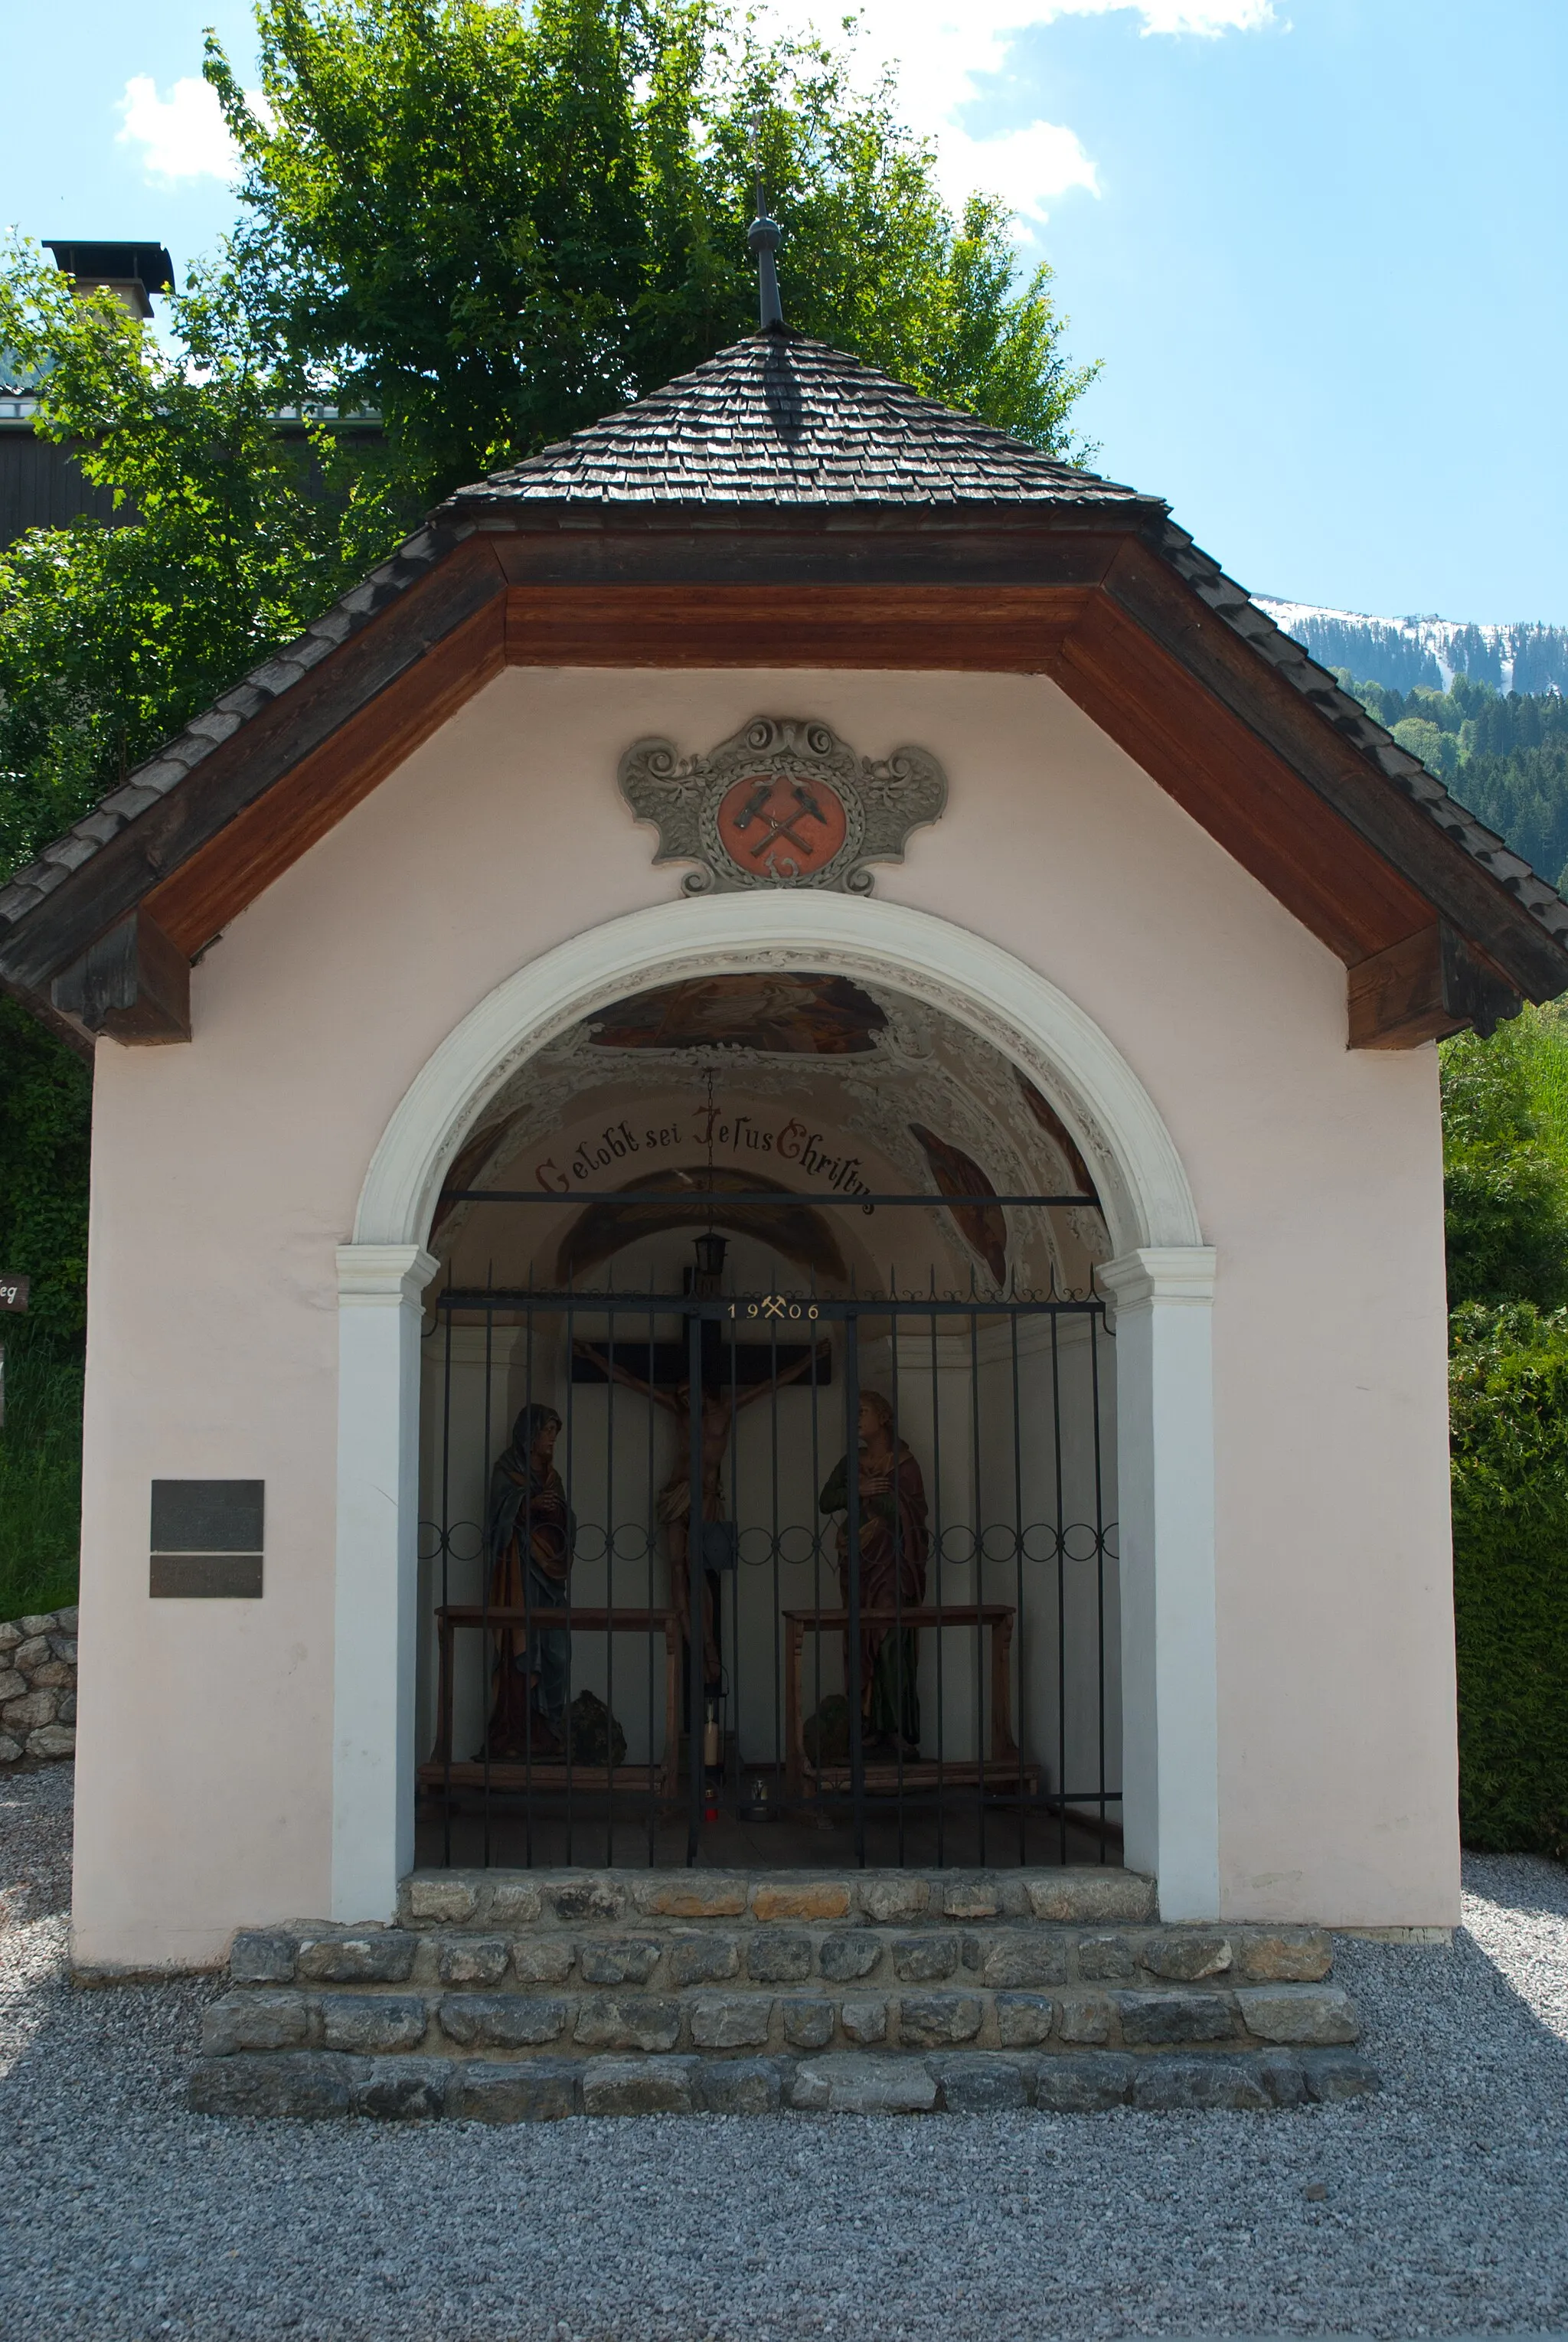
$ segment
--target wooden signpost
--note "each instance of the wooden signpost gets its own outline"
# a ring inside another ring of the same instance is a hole
[[[30,1283],[29,1277],[0,1274],[0,1312],[25,1313],[28,1307]],[[0,1428],[4,1428],[5,1407],[5,1346],[0,1342]]]

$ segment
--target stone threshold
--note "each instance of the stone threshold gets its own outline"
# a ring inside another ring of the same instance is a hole
[[[741,1925],[861,1919],[869,1925],[983,1923],[1001,1919],[1063,1925],[1138,1925],[1157,1919],[1157,1891],[1154,1878],[1110,1865],[1026,1869],[792,1871],[571,1867],[550,1870],[435,1870],[413,1873],[399,1887],[397,1924],[406,1927],[544,1927],[612,1923],[629,1917],[651,1921],[728,1920]]]
[[[1330,1932],[1333,1935],[1357,1940],[1452,1948],[1455,1930],[1453,1927],[1435,1925],[1367,1925],[1363,1926],[1334,1926]]]

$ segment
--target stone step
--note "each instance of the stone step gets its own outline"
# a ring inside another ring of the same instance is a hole
[[[207,2010],[190,2103],[209,2113],[543,2119],[573,2113],[978,2110],[986,2107],[1269,2107],[1357,2093],[1377,2080],[1353,2051],[1361,2029],[1353,2002],[1331,1981],[1332,1945],[1325,1931],[1300,1927],[1161,1925],[1152,1881],[1109,1869],[997,1873],[439,1872],[404,1881],[398,1925],[353,1927],[303,1922],[237,1935],[230,1955],[231,1991]]]
[[[871,1925],[964,1925],[1005,1919],[1017,1924],[1092,1926],[1141,1925],[1157,1919],[1156,1882],[1144,1875],[1106,1866],[967,1871],[875,1869],[829,1872],[689,1869],[436,1870],[414,1873],[401,1884],[398,1921],[404,1927],[517,1931],[623,1923],[654,1926],[725,1920],[741,1926],[847,1920]]]
[[[1128,2106],[1146,2110],[1267,2110],[1359,2096],[1379,2086],[1374,2069],[1347,2048],[1271,2049],[1259,2052],[1139,2057],[1105,2051],[1035,2055],[960,2050],[922,2056],[843,2052],[814,2057],[704,2057],[694,2055],[497,2060],[430,2057],[362,2057],[312,2049],[202,2058],[192,2075],[188,2100],[193,2111],[212,2116],[464,2120],[499,2123],[553,2120],[577,2115],[844,2113],[883,2114],[977,2113],[1032,2107],[1053,2113],[1085,2113]]]
[[[321,1989],[310,1986],[242,1986],[210,2006],[204,2017],[203,2051],[215,2057],[315,2050],[365,2056],[429,2054],[450,2058],[494,2051],[545,2050],[554,2055],[818,2051],[884,2046],[923,2052],[963,2046],[991,2049],[1102,2047],[1151,2055],[1187,2047],[1344,2046],[1359,2039],[1359,2017],[1350,1997],[1333,1983],[1268,1983],[1222,1989],[1193,1986],[1060,1990],[998,1989],[967,1978],[962,1989],[861,1987],[837,1993],[824,1988],[780,1993],[773,1986],[665,1990],[523,1987],[398,1989],[383,1977],[368,1988]]]
[[[751,1913],[694,1927],[688,1920],[599,1920],[596,1925],[536,1922],[514,1931],[490,1906],[491,1927],[315,1927],[241,1932],[231,1947],[230,1977],[235,1985],[529,1990],[544,1986],[572,1990],[634,1986],[664,1993],[719,1984],[744,1989],[813,1983],[874,1987],[955,1982],[994,1989],[1074,1986],[1134,1990],[1180,1985],[1218,1987],[1321,1984],[1331,1973],[1332,1944],[1323,1930],[1285,1927],[1083,1927],[1039,1921],[894,1926],[761,1923]]]

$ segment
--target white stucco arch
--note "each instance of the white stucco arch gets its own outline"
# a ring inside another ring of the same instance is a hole
[[[1125,1851],[1130,1867],[1156,1872],[1165,1917],[1217,1917],[1219,1887],[1211,1310],[1214,1273],[1182,1159],[1148,1091],[1109,1037],[1059,986],[974,931],[903,906],[803,890],[681,898],[601,925],[529,961],[478,1004],[434,1051],[395,1107],[365,1173],[351,1244],[339,1248],[340,1336],[334,1745],[334,1913],[344,1920],[389,1917],[412,1857],[420,1295],[437,1266],[423,1246],[444,1171],[491,1097],[534,1052],[583,1017],[628,994],[689,976],[763,967],[815,969],[892,985],[942,1009],[997,1047],[1050,1096],[1094,1171],[1114,1252],[1101,1276],[1117,1301]]]
[[[663,904],[599,926],[531,960],[494,989],[440,1043],[399,1103],[375,1153],[358,1203],[355,1246],[422,1244],[445,1169],[489,1100],[528,1056],[584,1016],[631,993],[681,978],[763,967],[827,970],[874,983],[880,978],[940,1008],[991,1042],[1050,1095],[1095,1174],[1115,1255],[1144,1247],[1186,1247],[1203,1244],[1195,1206],[1179,1154],[1146,1088],[1104,1031],[1059,987],[994,943],[928,913],[896,905],[805,891],[718,895]]]

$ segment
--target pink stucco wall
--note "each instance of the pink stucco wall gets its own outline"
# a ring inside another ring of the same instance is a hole
[[[705,748],[757,711],[819,715],[866,754],[919,741],[948,769],[949,811],[876,880],[879,895],[976,930],[1032,965],[1080,1003],[1128,1059],[1169,1124],[1219,1263],[1214,1319],[1222,1867],[1226,1913],[1368,1925],[1451,1923],[1458,1903],[1453,1661],[1447,1513],[1440,1143],[1435,1052],[1349,1053],[1342,966],[1043,677],[507,671],[241,917],[194,972],[192,1044],[97,1054],[83,1569],[75,1945],[80,1960],[146,1964],[216,1958],[235,1927],[328,1907],[337,1244],[349,1238],[362,1179],[389,1116],[431,1050],[494,986],[544,948],[679,891],[615,791],[615,762],[629,740],[655,732]],[[148,1482],[155,1476],[262,1476],[268,1489],[266,1596],[260,1604],[148,1600]]]

